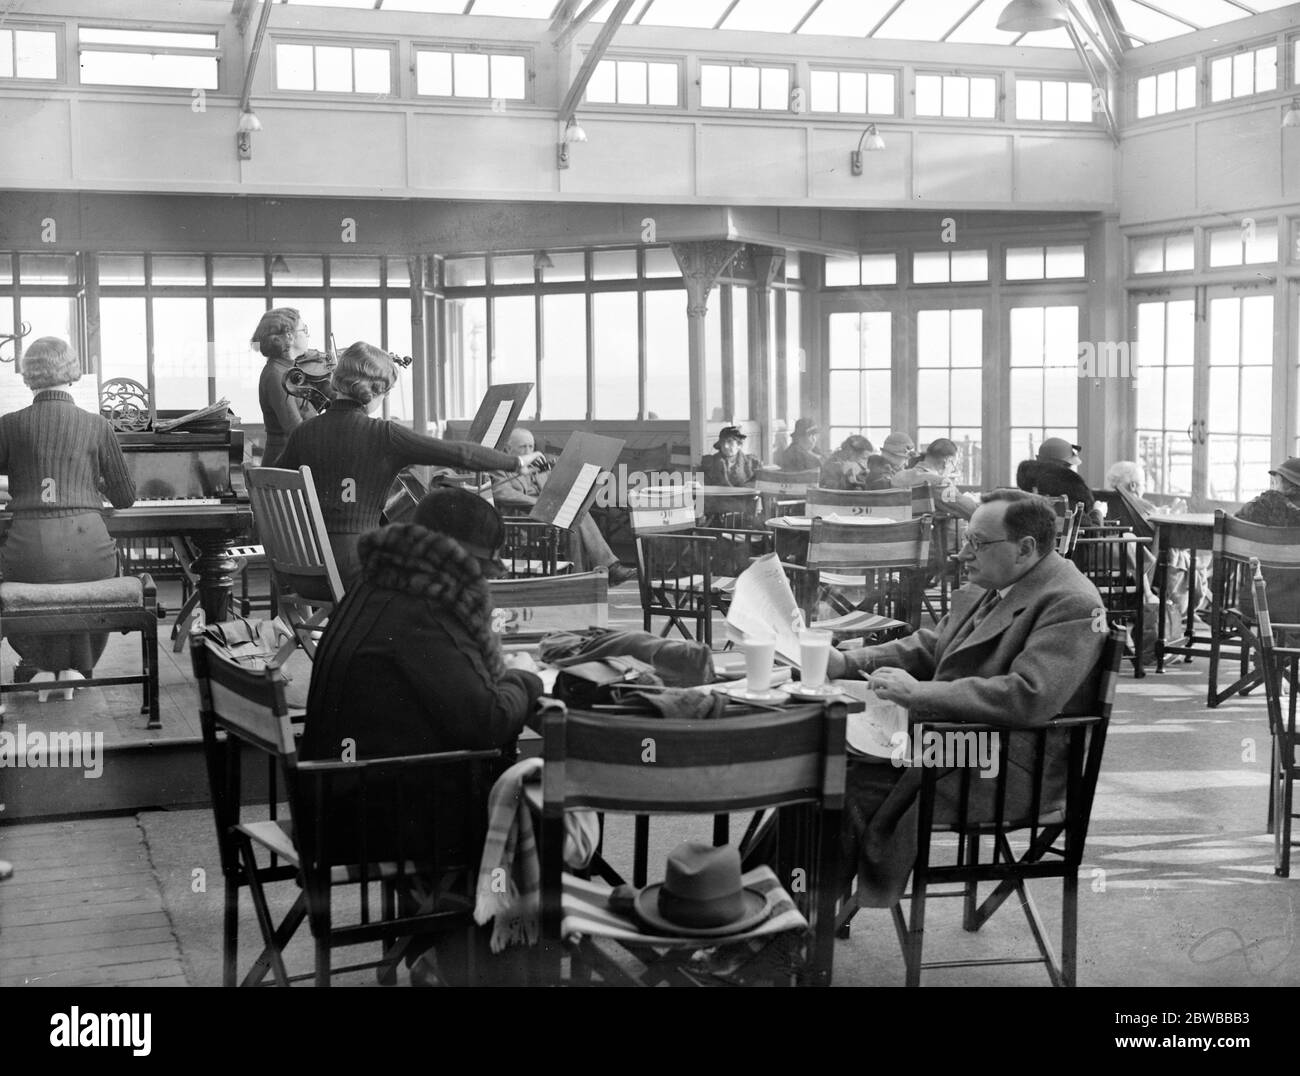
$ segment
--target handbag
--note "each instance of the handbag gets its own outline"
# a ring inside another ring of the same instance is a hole
[[[233,619],[208,625],[204,631],[205,636],[221,646],[226,656],[242,665],[252,665],[263,664],[276,653],[277,639],[273,621],[255,620],[240,616]]]
[[[662,681],[655,675],[653,666],[634,657],[621,655],[570,665],[561,669],[557,676],[554,691],[555,697],[569,706],[579,709],[588,709],[595,705],[612,701],[614,686],[624,684],[661,685]]]

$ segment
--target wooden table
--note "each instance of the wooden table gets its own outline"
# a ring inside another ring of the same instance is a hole
[[[1211,550],[1213,545],[1214,513],[1154,513],[1147,517],[1156,534],[1157,554],[1155,573],[1155,588],[1161,603],[1158,611],[1155,648],[1157,673],[1163,672],[1165,654],[1179,654],[1188,657],[1210,657],[1210,638],[1208,634],[1197,634],[1194,614],[1198,604],[1196,561],[1198,550]],[[1167,591],[1169,556],[1171,548],[1186,548],[1190,552],[1187,608],[1184,617],[1184,637],[1178,645],[1167,643],[1165,639],[1165,606]]]

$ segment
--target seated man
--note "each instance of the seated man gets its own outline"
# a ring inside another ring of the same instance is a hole
[[[622,565],[589,513],[584,515],[572,532],[575,558],[579,570],[590,570],[603,566],[608,568],[610,586],[616,586],[637,578],[637,568]],[[536,503],[548,476],[544,473],[517,473],[495,472],[494,493],[495,503],[509,514],[513,511],[523,515]],[[530,431],[516,427],[509,436],[506,451],[520,457],[527,457],[534,452],[534,437]]]
[[[397,523],[365,533],[359,540],[361,575],[328,621],[313,664],[301,752],[303,758],[339,760],[350,746],[358,759],[460,750],[510,748],[533,711],[544,686],[528,656],[504,655],[494,629],[488,579],[502,573],[498,552],[504,533],[500,516],[490,504],[464,489],[438,488],[421,500],[411,523]],[[403,854],[420,859],[442,851],[474,855],[454,842],[463,831],[456,823],[468,810],[486,811],[486,802],[472,803],[467,773],[450,770],[447,779],[421,793],[408,787],[392,809],[402,820]],[[333,800],[327,807],[341,828],[360,811],[355,797]],[[382,806],[376,792],[366,800],[372,810]]]
[[[1082,502],[1086,516],[1090,515],[1096,523],[1104,522],[1104,508],[1097,505],[1095,498],[1087,483],[1077,472],[1081,459],[1079,447],[1058,436],[1045,439],[1036,451],[1037,460],[1024,460],[1017,466],[1016,485],[1023,490],[1047,496],[1067,496],[1071,507]]]
[[[1012,728],[1039,728],[1061,713],[1079,712],[1089,704],[1094,687],[1093,674],[1105,640],[1102,600],[1093,584],[1054,551],[1055,513],[1042,497],[1005,489],[984,493],[969,526],[961,554],[970,584],[953,595],[951,611],[932,629],[923,629],[906,638],[846,653],[831,651],[828,676],[863,675],[878,696],[910,709],[912,716],[985,723]],[[865,906],[890,907],[901,895],[916,854],[915,798],[920,788],[920,770],[851,760],[846,785],[845,874],[859,873],[859,902]],[[1008,773],[1008,802],[1028,784]],[[940,781],[954,788],[960,777],[955,771]],[[1017,766],[1013,743],[1010,766]]]

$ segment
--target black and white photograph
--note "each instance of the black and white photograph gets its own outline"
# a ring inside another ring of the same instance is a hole
[[[1300,4],[1260,0],[0,0],[0,987],[22,988],[23,1035],[38,1046],[164,1057],[187,1035],[179,987],[351,987],[344,1005],[231,1010],[314,1020],[395,1011],[419,1028],[418,988],[869,987],[901,1018],[912,987],[947,988],[971,1015],[1003,1012],[994,990],[1035,991],[1016,1005],[1045,1016],[1049,988],[1083,988],[1076,1055],[1247,1052],[1277,1034],[1250,988],[1300,987],[1296,698],[1300,688]]]

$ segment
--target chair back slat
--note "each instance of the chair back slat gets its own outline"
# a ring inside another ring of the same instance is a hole
[[[543,777],[545,809],[551,813],[574,807],[629,813],[708,814],[819,799],[826,790],[843,795],[844,769],[824,765],[833,740],[839,739],[839,750],[832,754],[843,759],[843,707],[802,706],[776,712],[699,722],[571,712],[551,711],[545,716],[544,751],[547,762]]]
[[[630,522],[635,535],[675,532],[693,528],[700,513],[701,500],[696,494],[696,487],[692,484],[684,484],[641,488],[629,491],[628,497]]]
[[[492,625],[504,641],[516,641],[557,631],[580,631],[590,627],[606,627],[608,623],[608,571],[603,568],[591,572],[529,579],[496,579],[489,582],[494,607]]]
[[[1263,568],[1300,569],[1300,528],[1266,526],[1247,522],[1217,510],[1215,518],[1214,553],[1247,565],[1252,558],[1258,559]]]
[[[833,523],[817,517],[812,520],[807,561],[808,568],[924,568],[928,564],[931,523],[930,517],[924,516],[906,522],[874,524]]]
[[[304,466],[295,471],[273,468],[248,468],[246,476],[251,506],[270,566],[280,584],[303,599],[334,604],[342,600],[344,589],[329,542],[310,467]]]
[[[917,497],[910,488],[870,491],[825,489],[820,487],[812,487],[807,490],[805,514],[813,517],[831,515],[878,515],[900,522],[914,518]],[[932,505],[928,487],[924,487],[922,503]]]
[[[215,641],[196,635],[191,643],[195,676],[200,688],[201,713],[215,721],[218,727],[269,753],[286,757],[292,756],[297,751],[285,695],[286,680],[277,666],[268,664],[260,668],[248,668],[228,659]]]
[[[760,494],[780,496],[790,498],[805,498],[810,487],[815,487],[819,476],[819,469],[800,471],[789,471],[773,468],[762,468],[756,473],[755,488]]]

